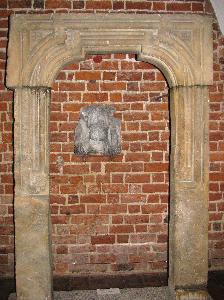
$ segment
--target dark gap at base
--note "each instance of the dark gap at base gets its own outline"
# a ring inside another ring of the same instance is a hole
[[[126,273],[124,274],[96,274],[76,275],[54,276],[53,283],[54,291],[61,291],[101,289],[112,288],[135,288],[152,287],[156,287],[167,286],[168,282],[167,273]],[[224,290],[224,271],[210,271],[208,275],[208,290],[209,294],[213,297],[213,300],[223,300]],[[10,293],[15,292],[15,279],[11,277],[5,278],[0,278],[0,300],[7,300]]]

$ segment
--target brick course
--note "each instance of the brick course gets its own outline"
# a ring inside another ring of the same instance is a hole
[[[85,61],[78,64],[72,63],[60,71],[53,86],[50,119],[50,130],[51,136],[50,151],[51,200],[54,266],[54,273],[62,274],[77,272],[148,271],[164,271],[167,267],[167,216],[169,177],[169,120],[167,86],[163,76],[155,67],[147,63],[137,61],[134,54],[119,53],[115,54],[87,56]],[[40,0],[0,0],[0,9],[0,162],[0,276],[12,276],[14,271],[13,178],[12,114],[13,110],[13,93],[5,88],[4,84],[8,33],[8,15],[16,13],[50,13],[83,12],[102,13],[106,12],[143,13],[187,13],[214,14],[209,1],[200,0],[190,1],[110,1]],[[209,234],[209,265],[211,269],[224,268],[224,225],[223,220],[224,202],[223,198],[224,188],[224,137],[223,106],[224,94],[223,90],[224,70],[224,38],[220,33],[216,20],[214,20],[214,85],[209,87],[210,109],[209,135],[210,139]],[[116,107],[116,117],[122,120],[122,154],[113,158],[103,157],[78,157],[73,154],[73,132],[79,118],[80,107],[95,103],[110,103]]]

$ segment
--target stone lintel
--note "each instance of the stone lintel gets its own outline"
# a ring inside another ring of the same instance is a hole
[[[7,87],[12,88],[27,86],[44,86],[50,88],[58,72],[67,63],[84,59],[86,54],[95,53],[132,52],[137,53],[140,59],[155,64],[165,75],[171,88],[173,86],[207,85],[212,84],[213,63],[212,58],[212,20],[209,16],[169,14],[171,15],[156,15],[94,14],[83,14],[75,15],[71,14],[29,15],[11,15],[11,26],[8,52],[7,75]]]

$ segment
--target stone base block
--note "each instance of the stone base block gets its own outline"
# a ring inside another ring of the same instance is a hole
[[[210,300],[213,298],[211,298],[206,290],[189,291],[185,290],[176,290],[174,299],[177,300]]]

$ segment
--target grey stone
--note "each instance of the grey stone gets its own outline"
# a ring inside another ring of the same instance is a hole
[[[120,125],[120,121],[113,117],[115,110],[112,106],[106,105],[93,105],[82,108],[80,112],[80,119],[77,127],[75,131],[75,153],[79,155],[97,154],[108,155],[112,155],[119,154],[121,150]]]

